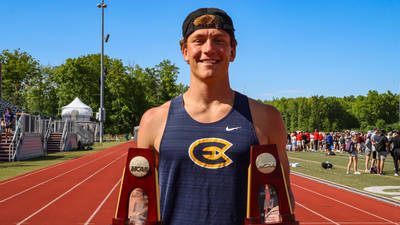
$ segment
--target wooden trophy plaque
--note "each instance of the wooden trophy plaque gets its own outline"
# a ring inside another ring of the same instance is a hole
[[[293,210],[290,196],[288,188],[286,184],[287,183],[283,168],[283,167],[279,159],[276,145],[263,145],[251,146],[250,163],[248,174],[247,206],[247,217],[245,220],[245,224],[259,225],[263,224],[284,225],[297,225],[300,223],[295,220],[295,216]],[[266,200],[267,205],[272,205],[271,208],[260,206],[260,194],[264,191],[265,195],[270,195],[269,202]],[[268,221],[267,216],[271,215],[272,207],[274,208],[278,219],[276,220]]]
[[[142,202],[139,202],[140,208],[143,212],[143,216],[146,221],[145,225],[161,225],[159,198],[158,173],[156,166],[156,155],[155,151],[151,149],[135,148],[129,148],[126,164],[124,169],[120,187],[120,191],[115,216],[112,220],[112,225],[124,225],[133,224],[131,215],[133,215],[133,211],[138,209],[134,207],[132,208],[133,203],[129,201],[134,201],[133,197],[137,190],[141,190],[137,193],[143,194]]]

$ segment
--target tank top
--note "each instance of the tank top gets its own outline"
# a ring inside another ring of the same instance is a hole
[[[254,129],[247,97],[235,91],[234,104],[230,112],[221,120],[211,123],[200,123],[191,118],[184,108],[183,96],[181,95],[171,100],[167,121],[160,145],[159,177],[160,189],[160,206],[163,225],[235,225],[243,225],[246,214],[247,184],[247,174],[250,156],[250,146],[259,144]]]

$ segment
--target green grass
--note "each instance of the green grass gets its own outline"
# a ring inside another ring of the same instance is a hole
[[[1,181],[20,175],[39,169],[53,165],[62,162],[69,160],[78,158],[110,147],[124,143],[122,142],[106,142],[102,144],[96,143],[92,146],[93,150],[81,150],[62,152],[51,153],[46,156],[31,159],[23,161],[19,161],[11,162],[0,163],[0,181]]]
[[[375,186],[400,186],[400,177],[394,177],[394,169],[393,158],[388,154],[387,159],[386,157],[384,170],[385,174],[384,176],[379,176],[375,174],[364,173],[365,167],[365,155],[359,155],[358,160],[358,170],[363,174],[359,175],[351,174],[347,176],[346,171],[349,157],[347,153],[336,153],[336,156],[326,156],[325,153],[319,152],[288,152],[288,157],[291,164],[296,162],[300,164],[298,167],[291,167],[291,170],[300,173],[308,175],[356,189],[365,192],[363,189],[366,187]],[[324,169],[320,164],[325,161],[328,161],[333,164],[333,169]],[[378,194],[381,196],[394,200],[392,195],[388,195]],[[350,171],[353,172],[353,164]],[[391,191],[395,191],[393,188]]]

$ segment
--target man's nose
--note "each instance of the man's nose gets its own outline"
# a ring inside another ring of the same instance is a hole
[[[203,52],[206,53],[212,53],[215,49],[214,50],[214,45],[212,40],[208,39],[204,44]]]

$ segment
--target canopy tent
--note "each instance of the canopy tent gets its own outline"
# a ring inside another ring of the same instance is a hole
[[[85,104],[77,97],[68,105],[62,107],[62,119],[65,120],[84,121],[90,121],[90,117],[92,117],[93,113],[92,108]]]

